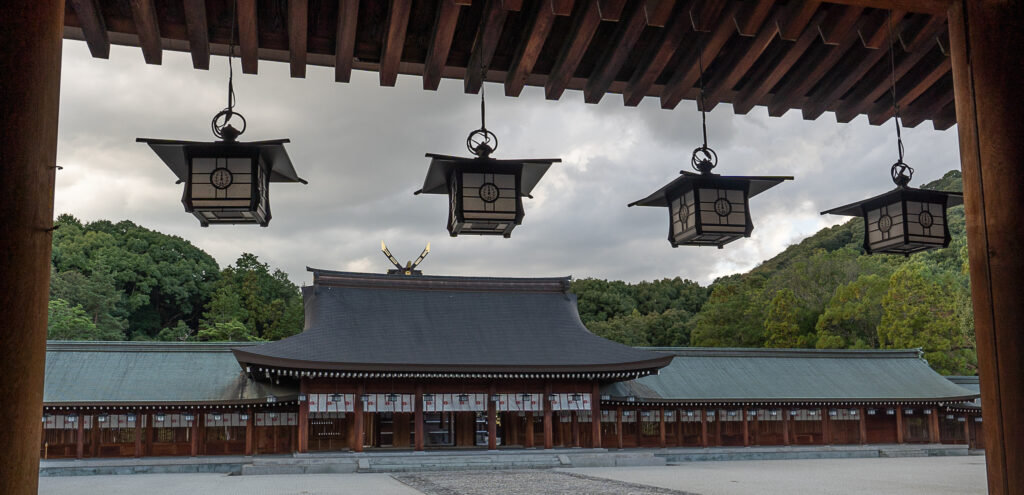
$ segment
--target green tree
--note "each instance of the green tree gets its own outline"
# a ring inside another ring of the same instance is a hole
[[[226,267],[222,272],[212,297],[207,305],[199,336],[206,330],[214,328],[219,324],[234,322],[242,324],[253,337],[267,340],[284,338],[301,332],[304,324],[304,315],[301,297],[297,286],[289,281],[286,274],[278,269],[271,272],[268,265],[259,261],[255,255],[243,252],[234,265]]]
[[[787,288],[777,291],[770,302],[764,325],[766,338],[763,346],[773,348],[798,348],[807,347],[811,340],[808,335],[802,333],[798,324],[797,300],[793,291]]]
[[[745,277],[732,277],[716,281],[709,298],[699,313],[690,320],[690,335],[691,345],[713,347],[762,347],[765,341],[764,322],[766,317],[765,308],[764,279],[758,275]]]
[[[123,333],[105,331],[97,326],[92,320],[87,312],[80,306],[72,305],[67,301],[60,299],[51,299],[48,305],[48,319],[47,338],[51,340],[123,340]]]
[[[815,347],[840,349],[851,348],[878,348],[878,328],[882,315],[882,299],[889,289],[889,278],[874,274],[860,276],[854,281],[838,288],[835,295],[826,307],[824,312],[818,319],[816,326],[817,341]]]
[[[128,328],[120,303],[125,295],[115,286],[112,276],[101,268],[97,268],[88,276],[74,269],[61,272],[51,271],[50,298],[64,300],[70,305],[80,307],[87,314],[93,325],[105,334],[114,335],[119,334],[123,336]]]
[[[205,327],[196,334],[196,340],[201,341],[220,341],[235,342],[258,341],[264,340],[252,334],[249,328],[244,324],[236,320],[233,320],[225,323],[216,323],[211,326]]]

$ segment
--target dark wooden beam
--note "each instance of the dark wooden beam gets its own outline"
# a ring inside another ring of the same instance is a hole
[[[955,101],[950,103],[931,118],[935,130],[946,130],[957,123],[957,119],[955,105]]]
[[[502,34],[507,15],[507,11],[501,6],[501,0],[485,0],[484,9],[471,52],[464,79],[464,92],[474,94],[478,93],[482,84],[485,70],[489,67],[496,48]]]
[[[335,60],[335,82],[349,82],[353,64],[359,4],[359,0],[339,0]]]
[[[944,16],[952,3],[952,0],[827,0],[831,3],[867,8],[874,8],[888,10],[898,10],[916,13],[939,15]]]
[[[587,49],[594,34],[601,21],[596,0],[586,0],[575,8],[574,22],[566,42],[563,46],[545,85],[545,95],[547,99],[555,100],[559,99],[567,86]]]
[[[833,6],[829,11],[825,19],[819,26],[819,30],[824,44],[829,45],[839,45],[846,39],[851,30],[856,30],[858,24],[865,9],[858,7],[845,7]]]
[[[98,4],[98,0],[69,0],[74,10],[82,29],[85,40],[92,56],[96,58],[109,59],[110,42],[102,11]]]
[[[206,12],[206,0],[184,0],[184,11],[186,23],[186,29],[189,41],[189,47],[194,69],[208,70],[210,59],[209,36]]]
[[[306,73],[308,6],[308,0],[288,0],[288,23],[289,55],[290,75],[294,78],[304,78]]]
[[[632,9],[627,13],[627,18],[618,23],[616,31],[608,48],[602,56],[597,66],[590,76],[584,88],[584,98],[587,103],[598,103],[607,91],[616,76],[627,60],[647,23],[641,3],[636,3]]]
[[[461,7],[452,0],[440,0],[435,19],[427,54],[424,65],[423,78],[423,87],[427,90],[434,90],[438,88],[451,46]]]
[[[814,60],[800,66],[788,75],[788,80],[772,98],[768,106],[770,116],[781,116],[796,105],[798,101],[826,75],[859,40],[859,34],[857,30],[860,20],[857,25],[840,24],[851,18],[847,15],[841,15],[838,20],[837,26],[829,30],[841,31],[841,35],[835,35],[841,44],[835,46],[829,45],[819,47],[817,51],[821,55]],[[859,14],[861,7],[845,7],[845,9],[858,11],[857,19],[862,19]]]
[[[902,30],[900,29],[903,18],[906,16],[906,12],[900,11],[876,11],[876,14],[881,14],[885,19],[883,22],[883,29],[875,29],[872,33],[862,29],[860,33],[862,42],[866,48],[873,49],[880,49],[884,48],[888,51],[890,34],[887,26],[891,23],[896,36],[899,36]]]
[[[811,0],[800,2],[791,2],[790,6],[780,20],[780,37],[785,40],[790,41],[796,41],[805,31],[808,24],[815,15],[820,5],[821,1]]]
[[[927,97],[908,105],[902,109],[901,124],[907,127],[915,127],[924,121],[935,117],[940,111],[954,100],[953,88],[949,81],[938,84],[927,92]],[[877,125],[885,122],[885,120],[871,122]]]
[[[691,90],[701,75],[700,70],[700,57],[702,57],[703,65],[705,70],[714,60],[723,46],[736,30],[735,23],[729,22],[718,22],[711,34],[697,33],[696,35],[704,38],[702,43],[698,41],[697,48],[691,54],[684,59],[664,88],[661,95],[661,106],[665,109],[673,109]],[[732,4],[722,18],[727,21],[731,21],[738,11],[738,4]]]
[[[132,14],[140,46],[147,64],[160,65],[162,61],[162,49],[157,12],[153,0],[130,0]]]
[[[802,109],[803,118],[809,120],[817,119],[825,111],[832,106],[855,85],[862,80],[865,75],[882,60],[886,59],[889,52],[888,46],[872,50],[851,68],[847,67],[840,71],[832,71],[811,95],[807,103]],[[883,11],[875,11],[873,15],[882,18],[880,24],[871,26],[865,26],[858,29],[859,35],[863,44],[865,38],[874,39],[879,37],[879,33],[883,34],[883,39],[889,39],[888,31],[887,13]],[[901,13],[893,13],[893,20],[894,32],[897,37],[899,33],[897,19],[902,17]]]
[[[692,26],[689,12],[693,0],[685,0],[670,20],[668,26],[662,30],[662,35],[655,48],[644,57],[637,66],[623,93],[624,104],[628,106],[636,106],[640,103],[679,47],[687,32],[692,31]]]
[[[824,12],[818,12],[814,18],[795,42],[786,50],[785,54],[776,64],[763,66],[748,79],[737,98],[733,102],[734,112],[738,114],[746,114],[755,105],[761,102],[768,94],[771,89],[788,73],[790,69],[803,55],[819,35],[817,25],[824,16]]]
[[[838,122],[849,122],[858,115],[866,112],[891,86],[891,71],[886,67],[873,80],[861,82],[836,110],[836,117]],[[907,44],[907,54],[896,63],[895,76],[898,81],[905,75],[934,47],[936,38],[940,32],[946,29],[946,19],[942,17],[931,17],[919,31],[912,41]]]
[[[734,18],[738,32],[741,36],[752,37],[756,36],[769,14],[774,4],[774,0],[757,0],[752,7],[741,12]]]
[[[606,21],[611,21],[616,22],[620,21],[626,4],[626,0],[597,0],[601,20]]]
[[[665,27],[670,19],[672,11],[676,4],[676,0],[643,0],[643,7],[648,26]]]
[[[243,73],[250,74],[256,74],[258,71],[258,29],[256,0],[236,0],[238,29],[238,39],[241,55]]]
[[[503,9],[509,11],[513,11],[517,12],[522,10],[523,0],[501,0],[501,4]]]
[[[734,60],[724,66],[729,70],[722,71],[708,82],[705,99],[705,109],[710,112],[724,96],[729,93],[750,69],[776,37],[778,33],[778,24],[773,19],[762,25],[756,37],[748,43],[738,46],[738,60]]]
[[[387,27],[383,44],[379,70],[380,84],[384,86],[394,86],[396,82],[411,9],[412,0],[391,0],[389,4]]]
[[[947,57],[943,57],[939,63],[920,77],[907,91],[897,92],[897,100],[900,108],[908,108],[929,89],[942,80],[947,78],[951,71],[951,60]],[[877,102],[868,114],[870,124],[879,125],[890,119],[895,112],[890,98],[884,98]],[[953,100],[950,91],[950,101],[936,102],[939,108],[933,108],[936,112]],[[924,115],[923,118],[930,118],[932,115]]]
[[[567,16],[571,15],[575,4],[575,0],[551,0],[551,7],[555,14],[559,16]],[[592,1],[590,0],[581,0],[584,1]]]
[[[505,79],[505,95],[514,97],[520,94],[525,84],[526,79],[531,73],[546,40],[554,21],[556,13],[551,3],[545,0],[535,2],[533,10],[529,14],[528,24],[524,31],[523,40],[518,47],[512,63]]]

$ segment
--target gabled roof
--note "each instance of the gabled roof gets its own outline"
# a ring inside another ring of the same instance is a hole
[[[604,388],[601,393],[618,398],[632,396],[639,400],[695,402],[729,402],[888,401],[892,400],[957,402],[973,400],[978,394],[958,386],[932,370],[917,350],[839,350],[781,349],[682,348],[647,348],[673,357],[672,362],[657,375],[614,384]]]
[[[303,289],[306,311],[306,329],[301,334],[279,341],[234,350],[239,363],[292,369],[325,370],[440,372],[650,372],[667,364],[671,356],[633,348],[598,337],[587,330],[578,317],[576,297],[568,291],[569,278],[502,278],[388,275],[338,272],[313,269],[315,285]]]
[[[285,399],[296,394],[296,390],[248,379],[231,354],[231,348],[252,345],[248,343],[168,343],[52,341],[47,343],[44,395],[44,405],[63,405],[172,404],[179,405],[202,404],[265,403],[270,395]]]

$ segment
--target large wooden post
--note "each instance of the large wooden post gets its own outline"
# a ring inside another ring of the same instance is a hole
[[[296,429],[296,442],[295,447],[298,453],[308,453],[309,421],[309,388],[307,378],[302,378],[300,382],[300,387],[299,394],[305,396],[306,400],[298,402],[298,423]]]
[[[364,428],[363,423],[364,417],[362,395],[365,394],[365,386],[361,385],[356,396],[354,402],[353,423],[353,434],[351,437],[352,445],[351,447],[353,452],[363,452],[364,438]]]
[[[202,413],[194,413],[193,420],[190,426],[191,433],[190,456],[195,457],[199,455],[199,425],[202,420]]]
[[[860,407],[858,412],[859,418],[858,422],[859,424],[859,439],[861,444],[867,445],[866,418],[866,412],[864,407]]]
[[[571,419],[571,426],[572,432],[571,437],[572,447],[576,448],[580,447],[579,414],[578,416],[578,411],[574,410],[570,411]]]
[[[659,434],[660,436],[659,441],[659,446],[664,449],[667,445],[666,436],[665,411],[664,406],[659,409],[660,418],[659,416]]]
[[[142,441],[143,437],[143,430],[142,425],[145,415],[143,414],[136,413],[136,416],[134,432],[134,457],[139,458],[143,456],[143,445]]]
[[[542,401],[544,412],[543,422],[544,444],[544,449],[553,449],[553,435],[552,412],[551,404],[549,398],[552,391],[551,383],[547,384],[545,384],[543,400]]]
[[[701,424],[701,439],[702,447],[707,448],[709,444],[708,432],[707,415],[707,410],[700,410]]]
[[[248,408],[246,411],[248,418],[246,422],[245,447],[245,456],[251,456],[255,454],[254,449],[255,431],[254,427],[255,423],[255,415],[252,408]]]
[[[497,405],[496,401],[492,400],[492,396],[495,392],[495,384],[490,384],[489,391],[487,398],[487,416],[488,438],[488,450],[496,450],[497,444],[497,431],[496,427],[497,421],[497,414],[496,409]]]
[[[424,451],[424,427],[423,404],[423,388],[422,384],[417,384],[415,388],[414,405],[414,451]]]
[[[0,429],[0,493],[15,495],[36,493],[38,484],[42,405],[51,247],[51,236],[60,85],[61,42],[65,2],[61,0],[14,0],[5,3],[0,22],[0,128],[0,285],[0,305],[5,315],[0,321],[0,375],[5,376],[0,385],[0,418],[4,418],[4,427]]]
[[[789,446],[791,442],[790,439],[789,429],[790,417],[790,409],[784,408],[781,412],[782,416],[783,428],[784,445]]]
[[[965,437],[965,444],[968,445],[968,448],[971,448],[970,433],[970,420],[971,418],[965,415],[964,418],[964,424],[963,428]]]
[[[929,439],[930,443],[941,443],[939,424],[939,412],[937,408],[932,408],[932,411],[928,418],[929,426]]]
[[[822,413],[821,418],[822,425],[823,445],[831,445],[833,442],[831,427],[832,427],[832,422],[830,412],[828,409],[822,409]]]
[[[524,433],[525,436],[524,441],[524,448],[534,448],[534,439],[535,429],[533,413],[532,411],[526,411],[525,414],[525,419],[526,427]]]
[[[77,428],[76,443],[76,458],[80,459],[84,457],[84,430],[85,416],[83,413],[79,413],[78,419],[76,427]]]
[[[153,413],[146,413],[145,415],[146,421],[144,442],[143,449],[144,455],[148,456],[152,455],[152,444],[154,440],[153,429]]]
[[[956,0],[949,10],[950,43],[967,225],[970,272],[984,427],[989,492],[993,494],[1018,493],[1024,491],[1024,378],[1024,334],[1020,330],[1024,317],[1024,293],[1019,282],[1024,275],[1024,257],[1019,250],[1024,240],[1020,217],[1024,202],[1024,107],[1020,99],[1020,82],[1024,76],[1024,3],[996,0]]]
[[[741,410],[743,425],[743,441],[744,447],[749,447],[750,443],[749,426],[748,412],[746,407],[743,407]]]
[[[592,384],[591,405],[591,410],[592,448],[602,448],[601,433],[601,419],[600,396],[600,384],[596,381]]]
[[[621,405],[616,407],[616,436],[617,434],[616,442],[616,446],[619,450],[623,448],[623,409]]]
[[[895,407],[896,417],[897,439],[898,444],[904,443],[903,413],[903,407]]]

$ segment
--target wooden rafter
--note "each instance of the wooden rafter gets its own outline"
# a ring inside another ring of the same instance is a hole
[[[773,19],[762,25],[756,37],[747,44],[741,45],[737,51],[738,60],[725,65],[731,69],[721,72],[708,82],[705,100],[705,109],[710,112],[738,82],[747,73],[777,36],[778,32],[778,24]]]
[[[304,78],[306,73],[307,44],[308,0],[288,0],[288,31],[290,76],[296,78]]]
[[[774,0],[757,0],[752,8],[747,9],[736,16],[735,21],[739,36],[754,37],[759,33],[760,29],[774,6]]]
[[[642,0],[645,17],[649,26],[661,27],[665,27],[669,20],[672,12],[676,4],[676,0]]]
[[[162,61],[162,49],[157,12],[153,0],[131,0],[130,5],[138,39],[146,64],[160,65]]]
[[[699,33],[695,35],[705,37],[702,43],[698,43],[698,49],[693,51],[684,61],[666,84],[661,96],[661,107],[667,109],[672,109],[684,98],[701,76],[700,71],[701,56],[705,70],[717,56],[724,44],[735,31],[736,27],[733,22],[720,22],[710,35]],[[733,4],[724,14],[724,19],[731,21],[738,11],[738,4]],[[701,51],[700,46],[704,46]]]
[[[527,77],[531,73],[546,40],[557,14],[553,5],[547,1],[541,0],[535,3],[534,8],[528,15],[530,20],[524,32],[522,40],[517,48],[516,53],[505,80],[505,96],[519,96],[526,82]]]
[[[358,15],[359,0],[339,0],[335,50],[335,82],[349,82],[353,63]]]
[[[584,0],[576,9],[574,13],[575,21],[569,35],[567,43],[563,46],[545,85],[545,95],[547,99],[556,100],[560,98],[574,74],[600,22],[600,17],[596,1],[590,0]]]
[[[627,60],[635,44],[646,26],[646,18],[642,5],[636,3],[623,21],[619,23],[615,34],[610,45],[601,58],[597,66],[588,79],[584,89],[584,98],[586,103],[598,103],[604,95],[618,73]]]
[[[439,8],[435,17],[433,30],[424,65],[423,76],[423,88],[429,90],[436,90],[439,86],[442,75],[449,53],[461,9],[460,5],[451,0],[440,0]]]
[[[943,84],[934,86],[927,91],[932,94],[930,98],[925,98],[908,106],[901,116],[901,123],[908,127],[915,127],[925,120],[935,115],[941,111],[947,106],[953,103],[954,96],[952,84]]]
[[[693,0],[685,0],[668,23],[654,49],[649,51],[647,56],[641,60],[623,92],[623,99],[626,106],[637,106],[647,94],[657,78],[664,70],[670,60],[679,47],[686,33],[692,29],[689,11]]]
[[[197,69],[208,70],[210,61],[209,38],[206,10],[206,0],[184,0],[184,8],[187,32],[189,40],[189,48],[192,60],[193,67]]]
[[[85,40],[92,56],[105,59],[109,58],[110,45],[109,36],[102,12],[96,0],[71,0],[71,4],[81,26]]]
[[[381,86],[394,86],[396,82],[404,44],[411,8],[412,0],[390,0],[387,19],[387,29],[382,49],[379,72]]]
[[[597,0],[601,20],[617,22],[621,20],[623,12],[627,3],[626,0]],[[587,2],[592,0],[583,0]]]
[[[472,49],[464,78],[464,90],[468,93],[475,94],[479,92],[484,76],[484,70],[489,67],[503,29],[508,12],[501,5],[501,0],[486,0],[483,13]]]
[[[238,38],[241,55],[243,73],[250,74],[256,74],[258,70],[258,54],[257,9],[256,0],[236,0],[238,29]]]
[[[807,26],[811,21],[822,2],[814,0],[808,0],[803,2],[791,2],[790,7],[784,18],[780,20],[780,35],[781,39],[789,41],[796,41],[805,30]]]
[[[918,78],[915,84],[906,91],[898,93],[897,101],[901,108],[907,108],[926,91],[944,79],[952,71],[950,58],[944,56],[937,65],[925,73],[923,77]],[[891,101],[883,99],[876,103],[868,115],[870,124],[878,125],[890,119],[895,113]]]

